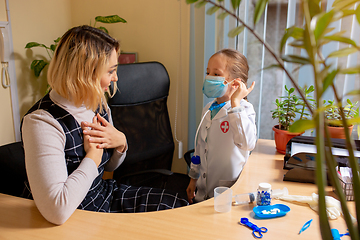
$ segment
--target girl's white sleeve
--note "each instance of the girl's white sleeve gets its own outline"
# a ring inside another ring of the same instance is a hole
[[[241,100],[241,106],[234,111],[230,110],[228,113],[230,120],[230,127],[234,137],[234,143],[241,149],[246,151],[250,151],[254,149],[256,144],[257,138],[257,131],[256,127],[255,118],[256,114],[252,105],[252,104],[244,100]]]
[[[72,174],[68,175],[64,152],[65,140],[65,134],[60,124],[47,112],[43,110],[37,110],[32,113],[25,116],[23,120],[22,132],[25,154],[26,169],[30,186],[35,203],[40,212],[48,221],[59,225],[64,223],[73,213],[84,199],[94,180],[99,175],[95,162],[89,158],[84,158],[81,162],[79,166]]]

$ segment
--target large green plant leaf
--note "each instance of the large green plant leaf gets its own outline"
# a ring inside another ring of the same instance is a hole
[[[360,90],[354,90],[349,92],[345,95],[352,95],[357,96],[355,95],[360,95]]]
[[[258,23],[265,10],[265,8],[269,0],[258,0],[256,3],[254,13],[254,19],[253,21],[255,26]]]
[[[188,4],[191,4],[197,2],[199,0],[186,0],[187,5]]]
[[[241,2],[241,0],[231,0],[231,3],[234,10],[236,10],[239,6]]]
[[[360,24],[360,5],[356,8],[355,12],[356,18],[359,24]]]
[[[230,14],[227,12],[221,12],[223,13],[219,14],[217,18],[221,20],[223,20]]]
[[[315,124],[314,120],[304,119],[299,119],[292,124],[289,129],[289,132],[295,132],[293,133],[300,132],[305,132],[307,130],[314,129],[316,125]]]
[[[323,14],[317,15],[319,16],[314,17],[312,21],[316,20],[316,26],[314,32],[315,38],[317,42],[325,33],[325,31],[331,22],[332,22],[334,14],[334,11],[330,11],[328,12]]]
[[[344,43],[349,44],[355,47],[355,48],[359,48],[358,47],[356,44],[356,42],[349,38],[342,36],[335,35],[332,35],[328,36],[324,36],[323,38],[331,41],[335,41]]]
[[[303,36],[303,32],[304,30],[295,26],[293,26],[285,30],[285,32],[280,42],[280,48],[279,50],[280,54],[281,54],[285,45],[287,40],[291,37],[292,37],[297,40],[301,39]]]
[[[122,18],[117,15],[111,15],[109,16],[99,16],[95,17],[95,21],[101,22],[104,23],[116,23],[120,22],[124,23],[128,22],[126,20]]]
[[[308,64],[310,64],[310,60],[308,58],[299,56],[297,55],[283,55],[282,58],[284,61],[289,62],[305,65]]]
[[[231,37],[232,38],[236,36],[241,33],[244,29],[244,26],[242,25],[240,26],[239,26],[233,29],[228,32],[228,37]]]
[[[209,2],[205,1],[200,1],[202,2],[198,2],[195,6],[197,8],[199,8],[207,4]]]
[[[360,66],[355,66],[357,67],[352,67],[344,69],[341,69],[340,72],[342,74],[360,74]]]
[[[335,0],[332,6],[334,9],[341,10],[350,8],[354,6],[358,1],[359,0]]]
[[[207,16],[208,15],[212,15],[213,14],[221,8],[217,6],[214,6],[210,8],[206,11]]]
[[[304,43],[302,40],[296,40],[294,41],[293,41],[289,43],[288,44],[288,45],[293,47],[300,48],[304,49],[305,48]]]
[[[108,31],[105,27],[101,26],[97,28],[107,33],[108,34],[110,33]]]
[[[323,86],[321,94],[322,95],[333,82],[335,78],[338,73],[339,70],[337,69],[335,69],[326,76],[323,82]]]
[[[51,44],[50,47],[50,49],[54,52],[57,46],[57,44]]]
[[[328,58],[339,57],[344,57],[349,55],[358,51],[358,49],[354,47],[347,47],[349,48],[344,48],[330,53],[328,56]]]
[[[30,42],[26,44],[25,48],[30,48],[28,49],[35,47],[41,47],[48,48],[43,44],[42,44],[35,42]]]
[[[312,18],[317,15],[321,13],[320,2],[320,0],[310,0],[308,1],[309,7],[309,11],[311,19]]]
[[[48,66],[48,62],[47,62],[43,60],[35,60],[33,61],[32,61],[31,65],[31,69],[33,70],[36,77],[40,77],[39,76],[42,71],[46,66],[47,64]]]

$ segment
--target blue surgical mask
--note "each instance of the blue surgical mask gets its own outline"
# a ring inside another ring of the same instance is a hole
[[[225,80],[225,77],[213,76],[206,75],[202,90],[204,94],[204,95],[208,97],[209,98],[217,98],[221,97],[226,93],[227,89],[228,83],[224,84]]]

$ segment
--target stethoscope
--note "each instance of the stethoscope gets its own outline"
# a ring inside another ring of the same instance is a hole
[[[216,100],[209,108],[205,113],[202,118],[199,124],[195,135],[194,148],[194,156],[196,156],[196,151],[197,141],[198,133],[203,122],[207,114],[216,108],[220,108],[224,106],[226,103],[227,102],[220,103],[222,104],[217,104]]]

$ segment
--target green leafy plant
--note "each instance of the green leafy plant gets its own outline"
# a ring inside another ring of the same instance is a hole
[[[272,112],[272,119],[278,119],[278,127],[280,130],[284,130],[288,131],[291,126],[295,120],[298,115],[300,119],[306,119],[310,114],[306,110],[305,102],[299,97],[295,94],[295,88],[289,88],[285,85],[286,96],[281,96],[280,99],[276,99],[275,103],[276,107]],[[310,93],[314,92],[314,86],[309,87],[304,89],[305,96],[308,101],[315,101],[311,98]]]
[[[60,39],[60,37],[53,41],[55,42],[49,46],[36,42],[31,42],[27,43],[25,47],[26,49],[30,49],[34,47],[41,47],[45,49],[48,55],[49,59],[50,60],[37,59],[33,60],[30,67],[36,77],[39,77],[44,68],[48,65],[53,56],[55,50]],[[112,15],[108,16],[99,16],[95,17],[95,21],[93,27],[95,27],[97,22],[105,23],[109,24],[110,23],[126,23],[126,20],[122,18],[117,15]],[[102,26],[98,27],[98,28],[108,33],[108,30],[104,27]]]
[[[344,131],[346,138],[346,147],[349,153],[348,161],[351,168],[353,179],[353,187],[356,217],[359,221],[354,226],[348,208],[346,199],[335,169],[337,162],[329,149],[332,145],[327,127],[328,121],[325,117],[325,108],[322,98],[326,90],[331,89],[334,96],[335,103],[338,108],[343,126],[346,130],[350,122],[346,120],[344,108],[342,106],[342,98],[339,94],[334,81],[339,74],[360,74],[360,66],[345,68],[336,65],[327,59],[347,56],[360,50],[355,41],[347,37],[345,32],[335,32],[331,24],[349,16],[355,16],[360,24],[360,0],[335,0],[328,10],[320,4],[327,4],[320,0],[303,0],[299,1],[300,10],[303,14],[303,27],[292,26],[286,29],[280,43],[279,53],[275,52],[268,43],[263,40],[255,30],[255,26],[263,14],[269,0],[257,0],[254,12],[253,27],[243,21],[236,13],[242,0],[231,0],[232,9],[225,8],[222,0],[185,0],[190,4],[195,4],[196,8],[209,4],[214,5],[206,11],[208,15],[218,12],[218,18],[224,19],[228,16],[235,18],[240,25],[229,31],[228,36],[233,37],[239,34],[246,28],[264,47],[277,63],[275,67],[282,69],[291,82],[293,86],[304,102],[311,115],[310,119],[300,119],[293,123],[289,130],[293,132],[302,132],[309,129],[316,129],[316,135],[315,139],[316,151],[315,172],[319,198],[318,197],[320,231],[323,239],[333,239],[329,222],[326,212],[325,195],[326,197],[325,187],[327,186],[326,169],[328,169],[329,178],[337,193],[340,201],[343,214],[350,236],[354,240],[360,240],[360,181],[358,160],[354,155],[354,148],[355,144],[348,131]],[[312,110],[310,103],[306,98],[304,91],[300,88],[290,72],[284,66],[285,62],[293,63],[301,67],[306,65],[310,66],[313,75],[315,106]],[[325,57],[321,54],[323,46],[329,42],[344,43],[346,47],[333,51]],[[305,55],[282,55],[283,48],[287,44],[299,49],[306,53]],[[354,90],[344,95],[360,95],[360,90]],[[360,123],[359,117],[354,117],[351,122]]]
[[[324,99],[324,106],[325,108],[324,113],[325,119],[329,120],[329,126],[333,126],[337,127],[338,126],[343,127],[342,121],[342,117],[340,109],[336,104],[334,100],[330,100],[326,101]],[[358,109],[356,109],[356,104],[357,106],[358,102],[353,103],[349,100],[351,99],[347,99],[347,105],[344,106],[342,110],[344,114],[346,120],[352,119],[356,116],[358,116]],[[353,125],[349,122],[348,121],[349,125]]]

